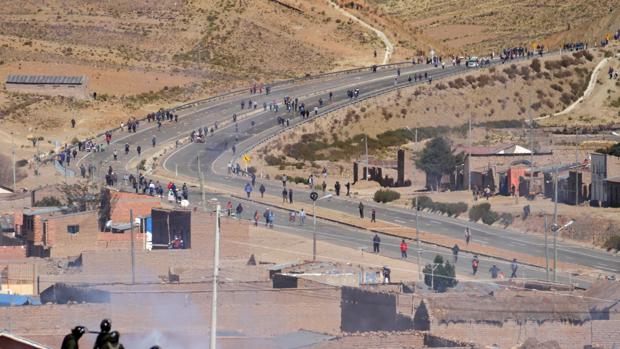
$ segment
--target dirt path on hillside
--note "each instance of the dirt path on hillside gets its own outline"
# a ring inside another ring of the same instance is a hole
[[[353,20],[357,22],[364,27],[374,32],[383,42],[386,48],[384,58],[382,64],[388,64],[391,57],[394,51],[394,46],[387,37],[384,32],[374,27],[348,12],[337,4],[332,0],[327,0],[331,5],[344,15]]]
[[[599,74],[602,69],[611,59],[620,57],[620,54],[616,54],[615,56],[609,57],[603,59],[597,64],[592,73],[590,80],[586,89],[581,97],[561,111],[556,113],[543,116],[535,119],[536,120],[541,120],[563,115],[567,114],[571,112],[575,109],[589,97],[592,93],[596,86],[596,84]]]

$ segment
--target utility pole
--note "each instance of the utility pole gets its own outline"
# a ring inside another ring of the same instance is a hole
[[[471,139],[472,133],[472,120],[471,113],[469,114],[468,129],[468,160],[467,158],[468,164],[468,191],[471,191],[471,166],[472,162],[471,157],[471,151],[472,143]]]
[[[312,255],[313,257],[313,261],[316,261],[316,215],[315,211],[316,205],[316,200],[313,200],[313,251]]]
[[[217,329],[217,286],[219,271],[219,256],[220,234],[220,215],[221,207],[218,203],[216,207],[215,232],[214,259],[213,274],[213,281],[211,315],[210,349],[216,349]]]
[[[132,284],[135,284],[135,245],[134,238],[135,240],[134,231],[134,222],[133,209],[130,209],[130,223],[131,245],[131,266]]]
[[[204,187],[204,174],[201,173],[200,176],[200,187],[202,198],[201,196],[202,201],[203,211],[206,211],[206,197]]]
[[[578,168],[579,167],[575,168],[575,206],[579,206],[579,193]],[[579,164],[579,146],[578,135],[578,131],[576,128],[575,133],[575,148],[576,164]]]
[[[366,167],[364,179],[367,180],[368,180],[369,164],[368,146],[367,140],[367,136],[366,134],[364,135],[365,139],[365,147],[366,163]]]
[[[528,195],[533,192],[532,191],[532,187],[534,178],[534,141],[533,128],[534,128],[532,115],[530,110],[531,106],[526,110],[528,110],[530,129],[530,179],[528,189]]]
[[[419,232],[419,213],[418,198],[418,194],[415,197],[415,215],[416,233],[417,255],[418,276],[420,281],[422,280],[421,263],[421,248]],[[415,143],[417,146],[418,140],[418,131],[416,127],[415,132]],[[415,164],[414,166],[414,174],[412,184],[414,187],[415,177]]]
[[[11,133],[12,139],[12,155],[13,175],[13,192],[16,193],[16,161],[15,156],[16,158],[15,150],[15,146],[14,137],[13,133]]]
[[[36,152],[35,161],[35,175],[38,176],[40,175],[39,170],[39,164],[40,160],[39,153],[39,140],[37,136],[35,139]]]
[[[558,189],[558,169],[556,166],[554,169],[554,207],[553,224],[552,228],[553,230],[553,252],[554,256],[553,267],[553,282],[557,282],[557,233],[558,229],[557,220],[557,211]]]
[[[197,168],[199,175],[201,175],[201,171],[200,160],[199,155],[197,155]]]
[[[546,281],[549,281],[549,266],[548,245],[548,229],[547,216],[545,213],[544,220],[544,239],[545,253],[546,269],[545,267],[546,273]]]

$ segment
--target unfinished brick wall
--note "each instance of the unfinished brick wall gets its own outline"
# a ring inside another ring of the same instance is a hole
[[[565,322],[545,322],[541,324],[534,322],[519,324],[513,321],[506,322],[500,325],[470,322],[466,323],[431,324],[431,333],[444,337],[476,343],[483,346],[496,344],[503,348],[515,346],[531,336],[542,342],[553,340],[557,341],[562,348],[580,348],[595,343],[599,343],[606,348],[611,348],[610,343],[620,343],[620,321],[604,320],[596,320],[591,322],[586,322],[582,325],[575,325]]]
[[[0,246],[0,261],[7,260],[12,260],[25,259],[27,250],[24,246]]]
[[[592,343],[594,347],[612,348],[620,346],[620,319],[615,320],[598,320],[592,321]]]
[[[112,191],[111,196],[112,203],[111,218],[112,222],[129,222],[130,218],[130,210],[133,210],[133,218],[141,216],[150,216],[152,208],[161,207],[161,203],[160,198],[146,195]]]
[[[357,335],[348,335],[314,345],[308,348],[317,349],[349,349],[353,348],[376,349],[390,349],[413,348],[424,348],[424,334],[417,332],[380,332],[371,334]]]
[[[62,258],[70,256],[77,256],[84,251],[96,248],[95,247],[99,230],[96,211],[91,211],[50,217],[47,218],[46,246],[51,247],[50,253],[50,257],[55,258]],[[68,225],[79,225],[79,232],[75,234],[68,233]]]

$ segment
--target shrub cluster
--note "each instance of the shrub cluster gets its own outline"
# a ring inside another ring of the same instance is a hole
[[[449,203],[435,202],[430,198],[426,196],[419,196],[418,199],[418,207],[423,210],[424,209],[428,209],[432,212],[439,212],[443,214],[446,214],[451,217],[457,217],[461,214],[467,212],[468,206],[465,202]],[[412,205],[415,209],[415,197],[412,200]]]
[[[500,219],[499,214],[491,210],[491,205],[485,202],[474,206],[469,210],[469,219],[474,222],[477,221],[482,220],[484,224],[490,225]]]
[[[400,198],[400,193],[397,192],[389,189],[381,189],[377,191],[376,191],[373,198],[375,202],[385,203],[390,202],[396,200]]]
[[[502,213],[500,214],[496,212],[491,210],[491,205],[488,203],[482,203],[478,205],[474,205],[469,211],[469,217],[471,221],[477,221],[482,220],[483,224],[491,225],[496,222],[499,221],[505,226],[512,224],[514,219],[512,213]]]
[[[282,164],[283,163],[283,159],[281,157],[277,157],[272,155],[266,155],[264,159],[268,166],[278,166]]]
[[[616,250],[620,250],[620,236],[616,235],[617,236],[612,236],[610,237],[604,242],[603,247],[607,249],[609,251],[614,249]]]

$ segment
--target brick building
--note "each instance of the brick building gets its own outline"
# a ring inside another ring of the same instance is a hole
[[[506,292],[493,295],[477,295],[451,294],[431,296],[424,299],[416,311],[414,321],[415,329],[423,330],[446,337],[474,343],[481,346],[489,346],[496,345],[502,348],[512,347],[521,343],[531,336],[541,341],[556,341],[563,348],[583,348],[591,345],[608,349],[620,344],[620,319],[612,318],[604,320],[593,319],[590,313],[591,304],[578,296],[557,295],[552,293],[516,292]]]
[[[133,210],[134,217],[142,217],[149,216],[153,208],[161,207],[161,200],[157,197],[140,194],[115,191],[111,191],[111,202],[112,206],[111,215],[111,220],[116,223],[121,222],[129,222],[130,214],[130,210]]]
[[[462,170],[458,169],[458,173],[453,175],[452,186],[457,189],[466,189],[469,182],[469,174],[471,169],[471,187],[482,189],[488,187],[494,192],[505,195],[509,194],[513,184],[515,185],[515,191],[522,195],[527,195],[527,186],[521,186],[521,191],[518,184],[524,182],[526,171],[529,178],[532,155],[530,150],[515,144],[500,144],[495,146],[483,147],[456,147],[454,154],[465,153],[465,161]],[[539,166],[557,162],[552,151],[535,151],[533,155],[535,165]],[[535,189],[542,192],[542,176],[534,179]],[[519,171],[522,178],[509,178]]]
[[[25,256],[59,258],[63,257],[80,255],[83,251],[114,248],[128,248],[132,235],[124,234],[100,233],[98,211],[89,211],[68,213],[61,207],[28,209],[16,214],[14,219],[17,235],[25,240]],[[159,198],[138,194],[117,192],[113,191],[111,195],[111,222],[116,223],[125,223],[130,227],[130,210],[133,210],[134,218],[149,216],[152,209],[161,206]],[[142,245],[145,237],[137,234],[134,238]]]

